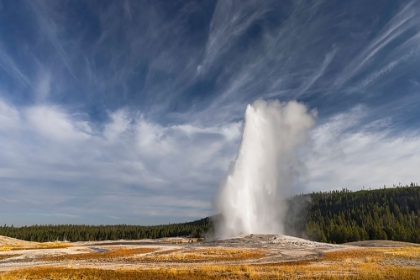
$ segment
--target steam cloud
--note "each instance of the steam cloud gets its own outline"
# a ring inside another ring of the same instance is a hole
[[[281,103],[277,101],[256,100],[252,105],[248,105],[245,114],[245,123],[242,140],[237,158],[232,164],[227,175],[220,184],[214,199],[214,210],[222,215],[221,219],[216,222],[215,237],[224,238],[253,233],[265,234],[272,233],[283,233],[282,219],[284,210],[282,200],[290,194],[301,167],[298,157],[299,150],[307,143],[309,130],[314,124],[314,116],[307,109],[305,105],[293,101],[286,103]]]

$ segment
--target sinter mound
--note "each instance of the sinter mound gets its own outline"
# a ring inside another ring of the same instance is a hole
[[[18,246],[30,246],[39,243],[27,241],[21,240],[0,235],[0,246],[11,246],[9,245]]]
[[[286,235],[274,234],[249,234],[251,235],[240,236],[232,238],[220,239],[210,239],[205,241],[206,246],[212,246],[243,247],[259,247],[274,246],[278,248],[299,249],[329,248],[334,249],[332,248],[348,247],[345,245],[340,245],[325,243],[317,242],[295,237]]]

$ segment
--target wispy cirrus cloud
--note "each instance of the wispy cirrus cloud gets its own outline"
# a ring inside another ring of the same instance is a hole
[[[22,72],[16,62],[3,50],[1,44],[0,47],[0,68],[2,68],[5,73],[9,74],[10,77],[16,80],[20,83],[25,84],[28,86],[31,86],[31,82],[29,78]]]
[[[46,7],[43,5],[47,3],[39,1],[37,2],[29,2],[29,6],[30,5],[36,17],[41,33],[45,35],[45,36],[52,45],[55,50],[59,56],[62,62],[77,83],[78,80],[71,66],[70,61],[66,52],[57,36],[56,31],[58,29],[54,22],[49,19],[47,14],[40,10]]]
[[[382,29],[352,61],[342,72],[334,84],[333,90],[337,90],[337,87],[342,87],[345,83],[358,74],[370,64],[372,64],[374,58],[380,59],[379,54],[386,48],[399,39],[403,41],[402,45],[404,46],[406,40],[414,40],[418,42],[418,38],[420,25],[420,7],[417,1],[410,1],[400,9],[400,10]],[[389,71],[404,58],[400,58],[396,57],[393,61],[389,62],[387,69]],[[392,55],[394,51],[398,51],[402,46],[400,46],[393,50],[388,51],[387,56]],[[414,56],[419,51],[415,51],[407,56]],[[413,46],[409,49],[414,49],[417,47]],[[363,85],[367,85],[369,83],[364,82]],[[380,76],[373,74],[376,78]],[[380,70],[384,74],[384,70]],[[405,38],[402,36],[406,35]]]

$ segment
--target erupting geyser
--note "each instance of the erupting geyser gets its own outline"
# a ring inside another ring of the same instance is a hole
[[[286,103],[281,103],[277,101],[256,100],[252,105],[248,105],[245,114],[245,123],[242,140],[236,160],[232,164],[227,175],[221,183],[213,201],[215,212],[222,214],[222,218],[216,223],[216,237],[222,238],[254,233],[262,234],[275,233],[282,233],[283,229],[282,222],[282,199],[289,195],[301,168],[301,164],[298,158],[298,152],[306,143],[308,138],[307,133],[314,124],[314,118],[304,105],[293,101]]]

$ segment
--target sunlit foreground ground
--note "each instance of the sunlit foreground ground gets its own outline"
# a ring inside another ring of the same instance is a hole
[[[159,241],[136,242],[78,243],[71,244],[55,243],[44,244],[42,249],[38,243],[33,249],[26,243],[24,250],[4,250],[0,252],[0,279],[211,279],[371,279],[420,279],[420,247],[414,244],[395,243],[389,242],[363,243],[362,246],[376,246],[372,247],[340,246],[303,241],[296,239],[283,241],[278,239],[251,238],[238,239],[234,242],[195,243],[175,244]]]

